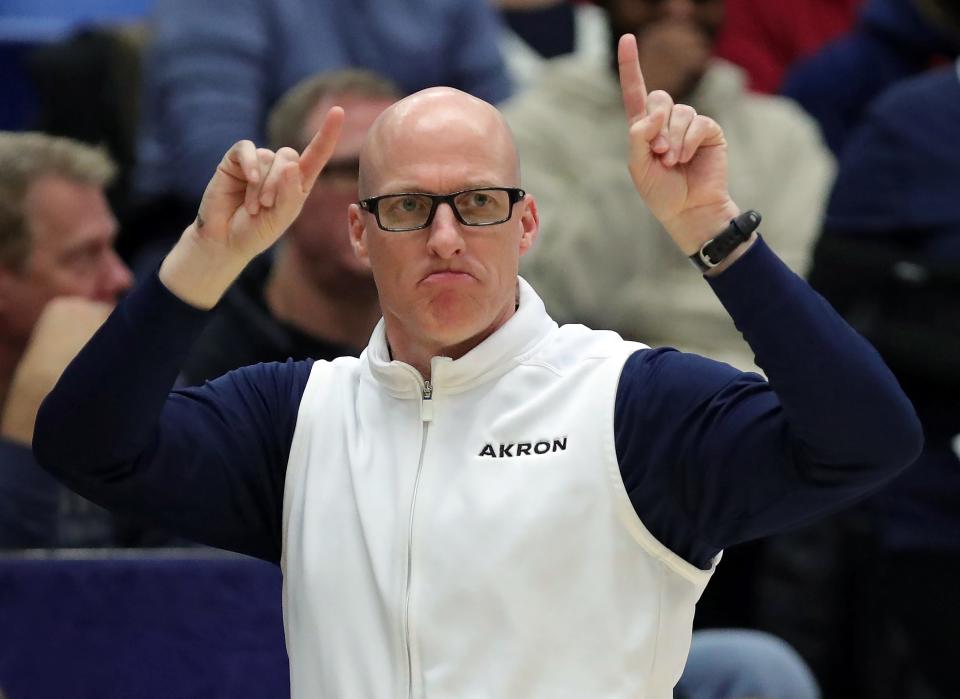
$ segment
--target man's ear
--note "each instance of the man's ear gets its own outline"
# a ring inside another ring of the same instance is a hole
[[[532,195],[528,193],[518,204],[522,208],[520,217],[521,229],[520,248],[519,252],[522,257],[533,245],[539,233],[539,218],[536,201]]]
[[[369,264],[369,256],[366,239],[366,224],[364,212],[356,203],[349,205],[348,212],[348,226],[351,245],[357,258]]]

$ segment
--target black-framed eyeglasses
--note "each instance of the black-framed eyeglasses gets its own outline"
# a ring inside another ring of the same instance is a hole
[[[431,225],[438,207],[442,203],[449,204],[458,222],[470,226],[488,226],[505,222],[511,218],[513,205],[525,196],[525,191],[518,188],[486,187],[459,191],[448,194],[406,193],[397,193],[368,198],[358,202],[360,207],[374,215],[381,229],[394,232],[419,230]]]

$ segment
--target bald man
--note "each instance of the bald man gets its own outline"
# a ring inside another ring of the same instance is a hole
[[[694,355],[625,342],[612,333],[554,324],[531,286],[517,276],[518,262],[538,236],[535,198],[520,188],[516,151],[501,117],[492,107],[455,90],[431,89],[402,100],[379,116],[362,150],[360,200],[347,211],[353,249],[372,269],[384,315],[361,358],[251,366],[198,388],[168,392],[210,309],[247,262],[275,241],[295,216],[335,145],[343,113],[333,107],[305,152],[259,150],[249,141],[231,147],[209,184],[197,217],[153,278],[130,294],[64,375],[41,409],[35,443],[37,458],[79,491],[113,509],[137,512],[191,538],[279,563],[284,573],[284,610],[293,697],[669,698],[687,658],[694,607],[725,546],[793,526],[837,508],[891,478],[916,456],[922,437],[912,408],[875,352],[767,248],[727,192],[723,130],[714,122],[644,86],[633,37],[623,37],[619,58],[630,140],[627,158],[636,189],[684,254],[694,256],[754,350],[770,381]]]

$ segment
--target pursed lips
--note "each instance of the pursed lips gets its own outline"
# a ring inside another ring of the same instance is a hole
[[[435,270],[427,274],[421,281],[422,284],[443,284],[450,283],[467,282],[475,280],[474,276],[463,270],[447,269],[441,269]]]

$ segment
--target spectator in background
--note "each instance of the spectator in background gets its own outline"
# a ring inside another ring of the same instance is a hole
[[[608,53],[601,59],[575,55],[554,60],[542,76],[538,86],[508,102],[504,111],[515,133],[524,168],[524,185],[541,203],[543,236],[525,261],[524,273],[539,290],[550,312],[561,322],[580,322],[615,329],[651,344],[668,344],[720,358],[742,369],[753,368],[752,354],[716,298],[691,269],[689,261],[669,248],[669,239],[651,212],[634,196],[630,175],[621,163],[628,142],[615,66]],[[641,63],[649,90],[662,89],[724,125],[730,160],[730,190],[735,197],[764,212],[763,236],[794,270],[803,271],[833,174],[833,162],[810,119],[785,99],[747,93],[743,71],[712,56],[712,44],[723,19],[724,1],[657,0],[609,0],[604,4],[613,37],[629,31],[638,35]]]
[[[488,0],[206,0],[158,0],[153,17],[153,44],[147,55],[138,166],[134,185],[140,197],[155,204],[143,210],[133,226],[144,236],[161,240],[161,253],[193,218],[212,169],[231,144],[245,138],[263,144],[268,109],[290,87],[310,74],[349,67],[368,68],[394,80],[406,93],[439,84],[454,86],[496,104],[510,93],[506,70],[498,48],[500,32],[498,13]]]
[[[494,4],[498,7],[506,25],[533,51],[541,57],[550,58],[572,52],[576,48],[577,34],[576,8],[573,0],[495,0]]]
[[[765,93],[775,93],[779,90],[784,74],[794,62],[815,52],[828,42],[849,31],[864,0],[781,0],[775,3],[768,0],[726,0],[726,16],[716,44],[716,54],[745,69],[749,77],[749,89]]]
[[[868,0],[854,29],[842,38],[826,46],[819,52],[794,66],[785,77],[780,93],[796,100],[817,120],[828,144],[835,153],[840,154],[850,134],[859,124],[870,102],[893,83],[927,69],[940,60],[956,56],[960,48],[960,4],[955,0]]]
[[[826,43],[847,31],[853,23],[863,0],[789,0],[782,2],[763,0],[726,0],[724,20],[716,40],[715,55],[741,67],[747,72],[749,90],[766,93],[776,93],[780,86],[784,72],[797,60],[813,53]],[[520,91],[536,82],[544,60],[570,53],[606,53],[608,40],[604,13],[590,0],[496,0],[509,31],[504,34],[503,52],[515,86]]]
[[[926,445],[917,463],[875,498],[884,591],[881,608],[907,651],[906,667],[935,690],[935,697],[960,697],[960,678],[955,671],[956,631],[960,621],[955,582],[960,574],[960,320],[960,141],[960,66],[959,62],[897,84],[872,104],[861,127],[852,134],[842,158],[810,281],[878,348],[914,403],[926,431]],[[892,697],[914,696],[907,687],[895,687]]]
[[[521,92],[537,83],[548,59],[571,53],[597,55],[606,55],[609,40],[604,13],[592,2],[576,2],[572,0],[497,0],[506,28],[502,35],[502,50],[516,91]]]
[[[112,518],[106,512],[65,489],[34,462],[30,447],[38,405],[68,362],[104,320],[117,299],[132,283],[131,273],[112,250],[117,226],[103,192],[116,171],[112,162],[100,151],[74,141],[33,133],[0,133],[0,400],[4,406],[0,429],[0,547],[93,546],[113,542]],[[59,315],[58,323],[39,319],[50,301],[61,296],[73,296],[69,313]]]
[[[373,121],[400,96],[397,86],[368,70],[349,69],[309,77],[290,90],[271,111],[267,129],[272,150],[287,146],[302,151],[333,104],[344,106],[346,117],[335,152],[311,191],[298,218],[290,226],[273,258],[261,256],[248,268],[223,299],[182,372],[188,384],[218,377],[228,370],[260,362],[310,358],[331,360],[339,356],[356,355],[366,344],[381,314],[377,294],[369,267],[357,259],[350,244],[345,210],[358,199],[357,184],[360,148]]]

